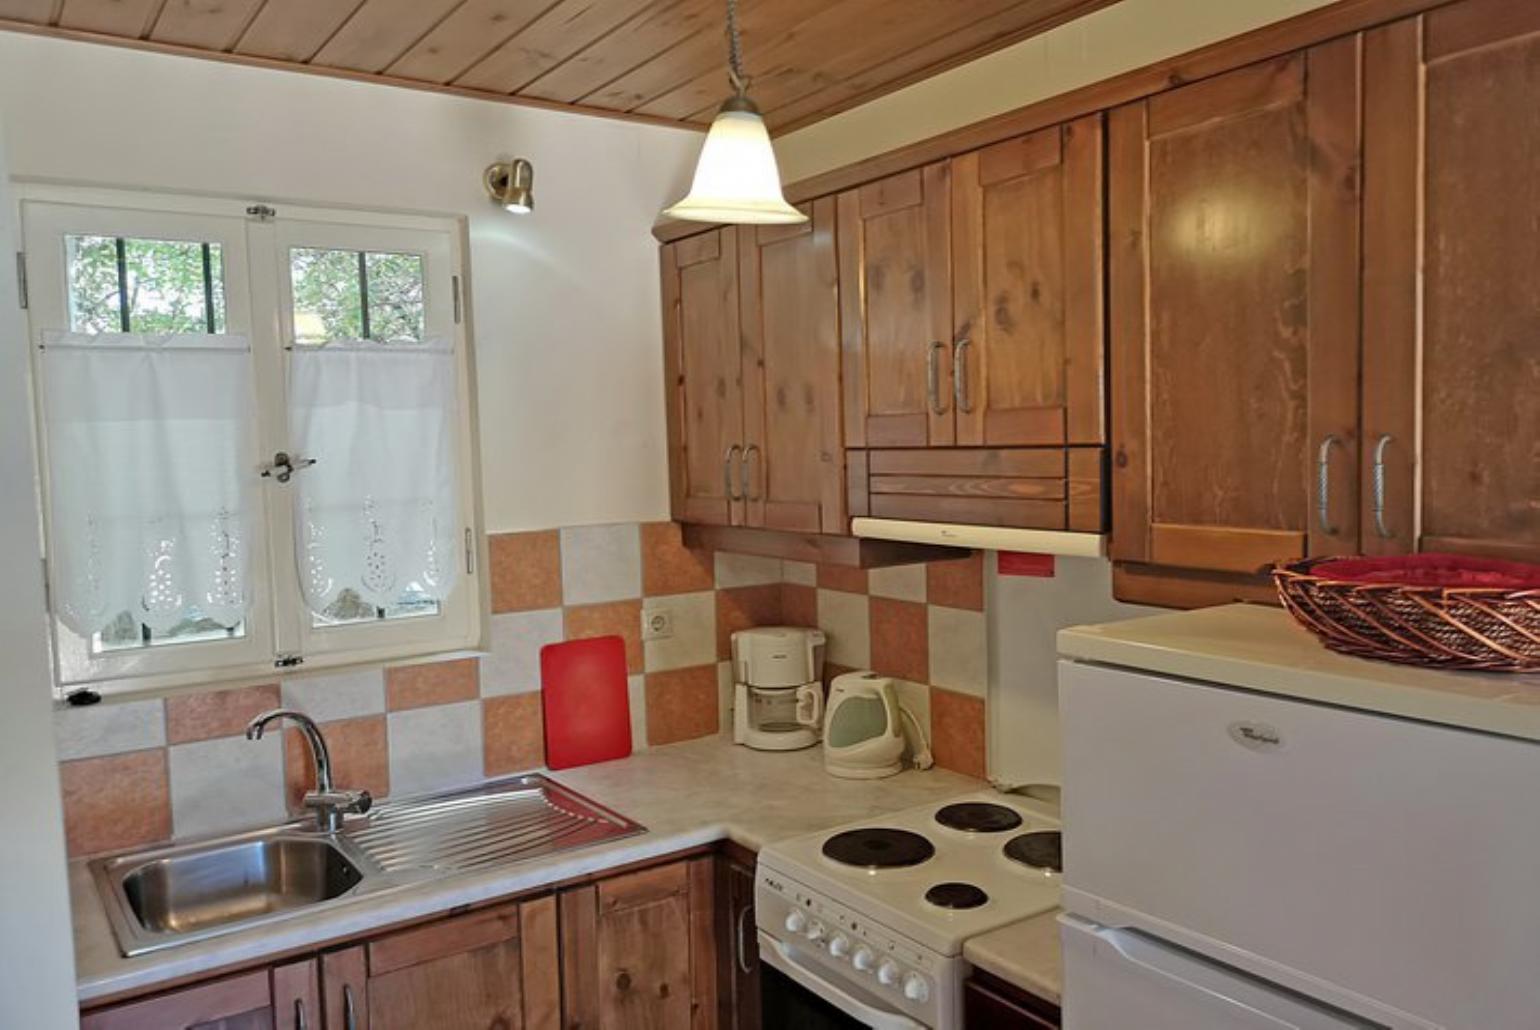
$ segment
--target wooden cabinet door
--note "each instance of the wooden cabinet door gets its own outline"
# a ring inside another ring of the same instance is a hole
[[[272,969],[272,1011],[275,1030],[321,1030],[324,1018],[321,1007],[319,964],[315,958],[288,963]]]
[[[743,343],[744,451],[746,522],[750,526],[815,533],[845,533],[844,460],[840,421],[840,353],[834,198],[819,199],[806,207],[811,220],[800,225],[739,228],[740,263],[739,280]]]
[[[136,1001],[92,1011],[82,1015],[81,1030],[274,1030],[273,997],[268,970],[262,969]]]
[[[668,437],[672,511],[676,520],[725,526],[743,521],[739,484],[744,437],[741,350],[739,319],[737,229],[729,227],[668,244],[661,251]]]
[[[1535,160],[1540,147],[1540,6],[1503,0],[1468,0],[1370,31],[1365,39],[1365,259],[1362,541],[1366,553],[1442,550],[1540,560],[1540,283],[1534,271],[1540,264],[1540,185]]]
[[[561,954],[564,1021],[567,1030],[706,1030],[716,1025],[715,958],[710,857],[641,870],[561,892]]]
[[[1105,443],[1103,384],[1103,190],[1102,115],[1096,114],[957,157],[952,162],[952,243],[954,288],[953,387],[957,444],[974,446],[1096,444]]]
[[[1164,93],[1111,111],[1109,127],[1113,461],[1112,555],[1115,559],[1225,573],[1256,573],[1271,561],[1357,549],[1358,212],[1358,41],[1347,38]],[[1318,474],[1325,456],[1324,490]]]
[[[718,918],[717,927],[720,996],[719,1021],[722,1030],[759,1030],[762,1024],[761,979],[754,908],[754,867],[744,861],[723,857],[717,863]]]
[[[365,946],[360,945],[324,954],[320,959],[322,1000],[327,1030],[370,1030],[368,1004],[368,970]]]
[[[897,174],[838,195],[839,287],[844,358],[845,434],[848,447],[918,447],[953,444],[955,437],[951,379],[951,290],[948,165],[941,163]]]
[[[484,1030],[490,1026],[515,1030],[525,1027],[519,905],[511,904],[425,925],[378,939],[367,944],[368,977],[365,1000],[370,1030]]]

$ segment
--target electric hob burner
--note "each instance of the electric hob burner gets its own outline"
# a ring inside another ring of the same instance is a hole
[[[1006,806],[984,802],[966,802],[946,805],[936,812],[935,819],[941,825],[955,830],[991,833],[1008,831],[1021,826],[1024,820],[1016,811]]]
[[[1034,869],[1062,873],[1062,837],[1059,830],[1046,830],[1026,833],[1013,838],[1004,847],[1005,857]]]
[[[831,836],[822,844],[822,854],[833,861],[846,865],[875,869],[915,866],[931,858],[935,852],[934,844],[919,834],[906,830],[887,828],[862,828],[842,832]]]
[[[988,902],[988,895],[984,890],[973,884],[958,882],[943,882],[930,887],[923,896],[927,902],[940,908],[958,910],[978,908]]]

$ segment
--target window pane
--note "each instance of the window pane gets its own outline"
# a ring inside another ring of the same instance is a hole
[[[383,620],[435,615],[439,613],[439,602],[431,592],[414,583],[409,585],[396,602],[382,608],[367,603],[352,589],[342,588],[323,615],[312,615],[312,627],[317,628]]]
[[[245,637],[244,621],[230,628],[202,617],[195,610],[189,610],[188,617],[178,624],[162,632],[154,631],[135,620],[132,613],[125,611],[91,638],[91,649],[94,654],[108,653],[147,647],[157,647],[170,644],[238,639]]]
[[[421,341],[424,332],[423,263],[421,256],[409,254],[369,253],[365,256],[368,284],[369,338],[380,341]]]
[[[295,342],[313,344],[335,339],[356,339],[364,337],[361,283],[357,252],[306,248],[291,248],[291,286],[293,295]]]
[[[71,236],[66,239],[72,331],[85,332],[199,333],[225,331],[222,248],[218,245],[192,241],[129,239],[98,236]],[[126,309],[128,325],[122,320]]]
[[[115,238],[99,236],[67,236],[66,241],[70,315],[70,329],[77,332],[121,332],[120,291]]]

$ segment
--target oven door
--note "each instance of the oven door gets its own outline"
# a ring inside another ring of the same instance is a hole
[[[799,1030],[856,1030],[867,1027],[877,1030],[928,1030],[925,1026],[908,1016],[885,1007],[878,1000],[865,997],[865,991],[841,985],[827,978],[823,972],[800,960],[795,950],[762,930],[758,933],[761,959],[763,1025],[767,1027],[795,1027]]]

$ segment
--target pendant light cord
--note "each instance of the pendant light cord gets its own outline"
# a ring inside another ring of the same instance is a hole
[[[747,94],[748,80],[743,71],[742,62],[742,49],[738,18],[738,0],[726,0],[727,18],[726,30],[729,48],[729,62],[728,75],[730,83],[738,97]]]

